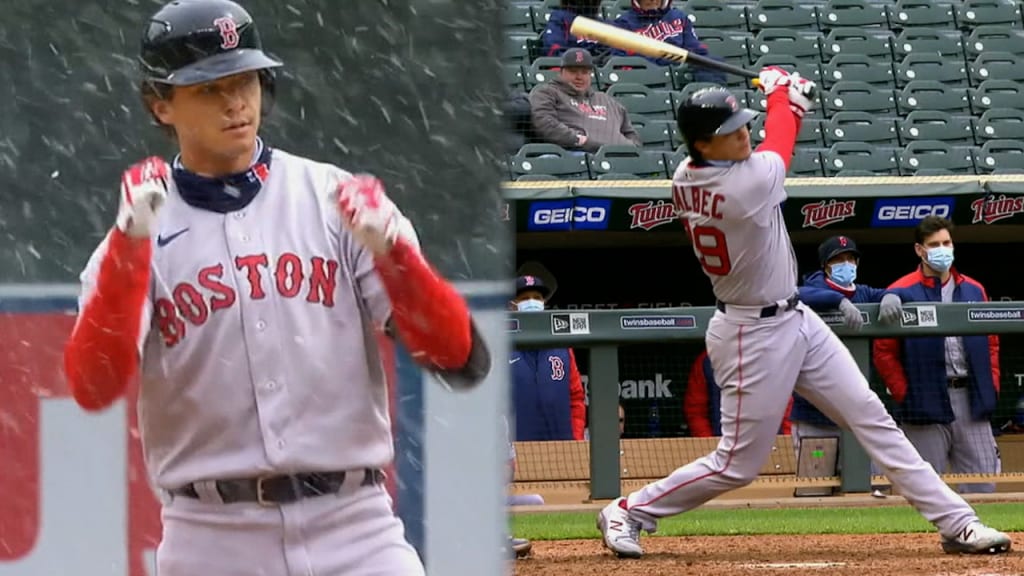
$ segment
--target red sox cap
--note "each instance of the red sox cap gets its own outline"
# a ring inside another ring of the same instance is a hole
[[[824,241],[818,248],[820,266],[824,268],[827,262],[836,256],[843,253],[851,253],[859,259],[861,255],[853,239],[846,236],[834,236]]]
[[[531,275],[526,275],[522,276],[519,276],[516,281],[516,288],[515,292],[516,296],[525,291],[532,290],[539,292],[545,299],[549,296],[550,290],[539,277]]]

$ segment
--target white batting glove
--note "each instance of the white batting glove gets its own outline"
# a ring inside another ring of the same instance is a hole
[[[372,175],[360,174],[343,181],[337,186],[338,200],[342,223],[352,234],[359,241],[376,255],[386,255],[400,238],[409,241],[414,248],[419,249],[419,243],[411,223],[386,194],[382,182]]]
[[[116,222],[117,227],[128,236],[135,238],[149,238],[155,228],[158,212],[165,202],[170,171],[168,165],[163,159],[153,156],[133,165],[122,174],[119,207]]]
[[[758,77],[758,87],[763,91],[766,96],[769,95],[778,89],[788,87],[790,83],[790,74],[779,66],[768,66],[761,70]]]
[[[798,73],[794,72],[789,79],[788,95],[792,110],[802,118],[806,112],[812,109],[816,93],[816,85],[813,81],[803,78]]]

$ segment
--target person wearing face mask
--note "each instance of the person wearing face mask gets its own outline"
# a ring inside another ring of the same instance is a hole
[[[895,402],[894,416],[920,455],[940,473],[998,473],[1000,468],[998,451],[990,421],[998,399],[1000,379],[998,337],[994,335],[879,339],[874,342],[874,363]],[[944,218],[928,216],[916,228],[914,249],[921,262],[917,269],[889,286],[905,302],[985,302],[988,297],[982,284],[954,269],[953,223]],[[994,483],[960,485],[960,492],[994,492]]]
[[[573,352],[570,348],[514,350],[509,360],[512,377],[513,406],[515,413],[515,441],[583,440],[586,421],[586,410],[584,390]],[[543,312],[550,290],[538,276],[526,275],[517,278],[515,296],[509,308],[522,312]]]

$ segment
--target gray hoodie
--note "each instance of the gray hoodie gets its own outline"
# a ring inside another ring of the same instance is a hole
[[[530,92],[531,116],[535,132],[541,140],[569,149],[578,149],[577,142],[578,135],[582,134],[588,136],[582,150],[595,153],[603,144],[642,146],[638,134],[629,121],[628,114],[623,105],[612,97],[591,87],[582,94],[559,76],[550,81],[538,85]]]

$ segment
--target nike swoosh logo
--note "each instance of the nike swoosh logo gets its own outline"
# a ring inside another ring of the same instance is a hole
[[[518,358],[513,358],[508,361],[510,362],[508,363],[513,364],[520,360],[522,358],[516,357]]]
[[[170,243],[174,240],[188,231],[190,231],[188,227],[185,228],[167,236],[158,235],[157,239],[157,243],[158,247],[163,247]]]

